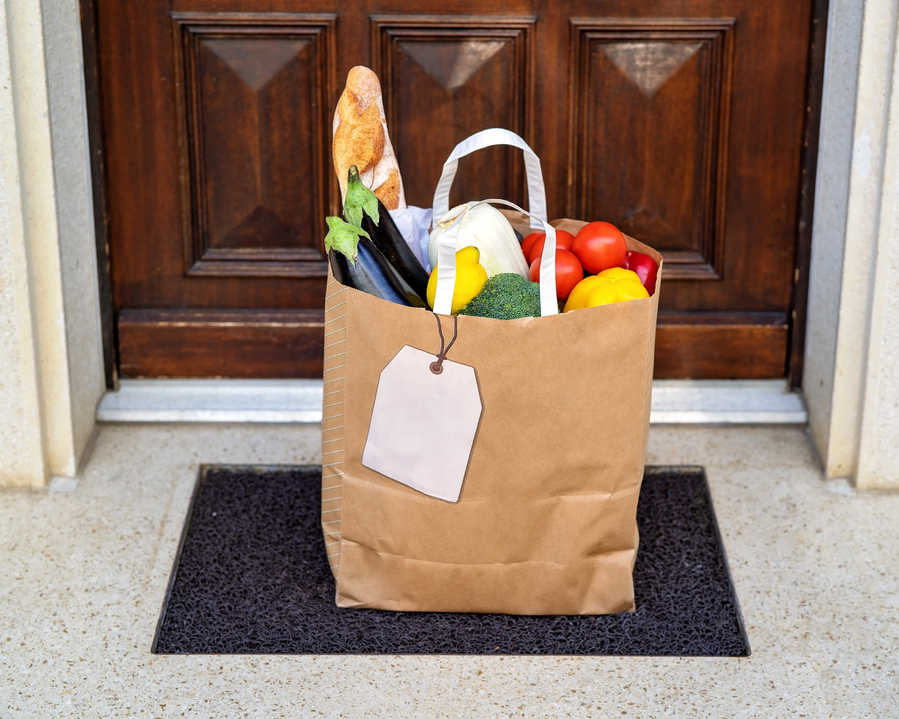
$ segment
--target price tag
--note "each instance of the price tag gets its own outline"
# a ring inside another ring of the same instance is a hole
[[[458,501],[482,411],[482,407],[475,370],[470,366],[454,362],[409,346],[404,346],[381,373],[368,434],[362,457],[362,465],[428,495],[451,502]]]

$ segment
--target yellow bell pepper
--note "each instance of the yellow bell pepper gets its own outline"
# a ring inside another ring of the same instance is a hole
[[[584,278],[576,285],[570,294],[564,306],[563,312],[567,312],[585,308],[588,297],[599,281],[599,275],[595,275]]]
[[[591,290],[586,300],[586,307],[591,307],[649,297],[649,293],[643,285],[639,277],[635,272],[621,268],[610,268],[596,275],[597,281]]]
[[[452,314],[455,314],[469,303],[482,289],[488,278],[486,270],[479,264],[480,252],[476,246],[468,246],[456,252],[456,277],[451,309]],[[427,284],[427,298],[429,306],[433,308],[436,292],[436,285],[439,266],[435,266]]]

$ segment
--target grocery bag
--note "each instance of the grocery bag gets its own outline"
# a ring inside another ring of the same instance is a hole
[[[649,423],[655,333],[662,265],[660,254],[628,236],[628,249],[649,254],[660,267],[652,297],[559,314],[553,281],[541,283],[541,317],[508,320],[448,315],[455,261],[452,231],[441,237],[436,312],[397,305],[344,286],[329,276],[326,294],[322,442],[322,528],[339,606],[390,610],[574,615],[611,613],[634,610],[632,572],[638,546],[636,510],[644,466]],[[554,278],[555,226],[574,232],[586,223],[568,219],[547,223],[539,160],[521,139],[504,130],[479,134],[460,144],[447,161],[434,198],[434,217],[446,205],[458,158],[490,144],[511,144],[525,151],[531,212],[512,207],[512,225],[524,233],[537,226],[547,231],[540,276]]]

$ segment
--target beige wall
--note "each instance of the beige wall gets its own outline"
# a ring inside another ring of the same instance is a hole
[[[882,22],[884,27],[883,38],[889,49],[884,55],[887,80],[873,89],[882,99],[874,104],[873,111],[882,113],[883,121],[881,176],[872,209],[876,226],[870,280],[872,285],[864,395],[857,467],[855,475],[857,485],[862,488],[899,488],[899,53],[899,7],[893,2],[890,13],[885,13]],[[882,58],[875,55],[874,62]]]
[[[30,260],[26,241],[25,211],[20,169],[20,151],[14,101],[9,23],[5,5],[0,4],[0,80],[0,414],[0,475],[4,484],[17,485],[40,484],[46,472],[42,439],[36,342],[34,334],[33,301],[29,279]]]
[[[809,407],[811,433],[828,477],[852,477],[860,488],[899,488],[899,317],[895,300],[899,275],[899,227],[896,216],[899,97],[894,86],[899,76],[896,65],[897,0],[831,0],[816,199],[807,338],[803,387]]]
[[[11,0],[0,5],[0,152],[0,389],[0,485],[42,487],[52,475],[73,477],[94,431],[96,405],[104,390],[96,269],[86,137],[78,0]]]
[[[94,430],[95,405],[103,392],[102,359],[77,0],[7,0],[0,4],[0,365],[0,485],[40,487],[53,475],[74,476]],[[899,0],[831,0],[816,201],[804,389],[809,407],[811,435],[821,455],[827,476],[851,476],[860,487],[899,487],[899,302],[899,223],[897,204],[899,168],[899,69],[896,62],[896,35]]]

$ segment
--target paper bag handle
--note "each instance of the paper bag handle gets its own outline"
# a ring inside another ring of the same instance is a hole
[[[513,203],[500,199],[488,199],[471,205],[469,211],[482,204],[502,204],[530,216],[547,234],[541,258],[540,271],[540,294],[541,316],[545,316],[558,314],[558,304],[556,292],[555,267],[556,230],[544,219],[524,210]],[[468,212],[463,212],[449,228],[441,234],[438,240],[438,264],[439,272],[437,278],[433,311],[437,314],[450,315],[456,275],[456,247],[461,221]],[[550,281],[542,281],[548,277]]]
[[[436,188],[432,204],[434,225],[449,209],[449,193],[458,168],[458,159],[484,148],[497,145],[509,145],[521,149],[524,153],[530,214],[532,227],[539,228],[547,219],[545,189],[540,160],[534,152],[520,136],[504,128],[490,128],[472,135],[458,144],[449,156],[444,165],[441,177]]]

